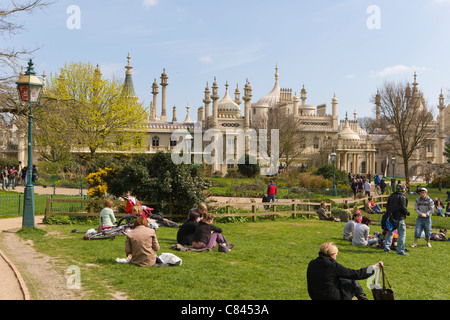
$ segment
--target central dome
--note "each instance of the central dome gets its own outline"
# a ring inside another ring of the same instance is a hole
[[[233,101],[229,95],[228,90],[228,83],[226,86],[226,91],[224,96],[222,100],[218,103],[218,107],[219,117],[226,118],[232,117],[236,117],[240,116],[241,112],[241,110],[238,104]]]
[[[271,108],[275,107],[280,100],[280,94],[281,90],[279,85],[278,82],[278,76],[279,78],[278,72],[278,68],[276,65],[275,81],[276,79],[275,84],[271,92],[265,96],[258,100],[257,105],[262,105],[266,104],[267,105]]]

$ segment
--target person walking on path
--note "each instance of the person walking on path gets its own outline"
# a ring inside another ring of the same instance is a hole
[[[418,215],[416,222],[414,238],[414,243],[411,247],[417,247],[417,242],[421,235],[422,231],[426,232],[425,233],[425,238],[427,243],[427,247],[431,247],[430,241],[431,235],[432,225],[431,216],[434,210],[434,203],[432,199],[428,196],[428,192],[426,188],[421,188],[418,190],[420,195],[415,201],[414,208]]]
[[[275,185],[273,180],[271,180],[271,182],[268,187],[267,192],[267,194],[269,202],[273,202],[275,201],[275,197],[277,192],[277,186]]]
[[[389,196],[387,203],[386,211],[392,214],[393,219],[399,221],[397,230],[398,234],[398,241],[396,251],[398,254],[407,256],[408,255],[405,251],[406,227],[405,221],[406,217],[410,215],[410,213],[407,208],[408,204],[408,200],[405,194],[406,192],[406,188],[403,184],[396,185],[396,191]],[[385,243],[384,252],[388,253],[392,244],[395,229],[387,232]]]

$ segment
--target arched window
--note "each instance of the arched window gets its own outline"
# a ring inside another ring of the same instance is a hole
[[[152,145],[153,147],[157,147],[159,146],[159,142],[160,140],[158,136],[154,136],[152,139]]]
[[[314,149],[318,149],[319,147],[319,139],[318,137],[314,137],[313,142],[313,147]]]

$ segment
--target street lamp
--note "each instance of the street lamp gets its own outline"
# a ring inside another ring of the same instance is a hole
[[[39,102],[41,91],[43,84],[36,75],[31,58],[28,63],[28,67],[24,75],[16,82],[20,100],[23,102],[28,102],[29,107],[28,126],[28,159],[26,179],[26,184],[24,192],[24,200],[23,215],[22,228],[34,228],[35,224],[35,215],[34,188],[32,180],[32,121],[33,117],[32,112],[32,108],[33,104],[37,104]]]
[[[331,160],[333,165],[333,196],[337,196],[336,182],[335,175],[335,166],[337,155],[335,152],[335,150],[333,147],[333,151],[330,155]]]
[[[395,191],[395,167],[396,159],[394,154],[393,153],[391,160],[391,161],[393,168],[392,172],[393,178],[391,180],[391,186],[394,193]]]

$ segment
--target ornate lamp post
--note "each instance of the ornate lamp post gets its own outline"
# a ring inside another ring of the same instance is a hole
[[[35,105],[39,102],[41,91],[43,84],[36,75],[31,58],[28,63],[28,67],[24,75],[16,82],[20,100],[23,102],[28,102],[29,106],[28,139],[28,159],[26,179],[27,179],[24,194],[23,220],[22,225],[23,228],[34,228],[35,224],[35,213],[34,190],[34,186],[32,180],[32,167],[33,163],[32,158],[32,119],[33,121],[32,108],[33,104]]]
[[[391,183],[392,191],[395,192],[395,167],[396,159],[394,154],[393,153],[391,160],[391,162],[393,166],[393,172],[392,170],[393,178],[391,179]]]
[[[331,160],[333,165],[333,196],[337,196],[336,180],[335,177],[335,166],[337,155],[335,152],[335,150],[333,147],[333,151],[330,155]]]

